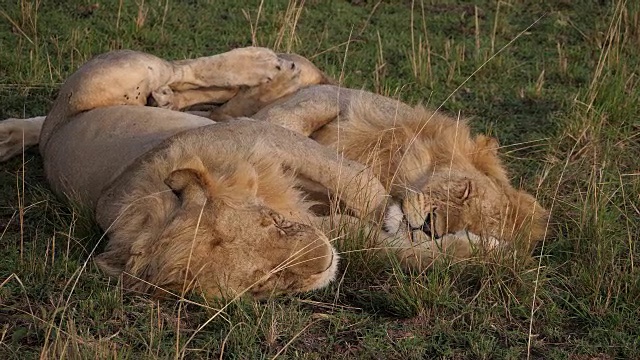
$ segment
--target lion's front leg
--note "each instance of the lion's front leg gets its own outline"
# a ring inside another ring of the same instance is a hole
[[[505,247],[507,245],[493,237],[484,238],[476,234],[466,231],[461,231],[443,236],[436,239],[423,239],[419,241],[412,239],[409,231],[399,231],[394,234],[386,232],[382,227],[370,222],[347,215],[336,213],[330,215],[317,218],[316,224],[331,240],[344,241],[350,241],[349,236],[360,234],[364,236],[366,241],[359,243],[360,251],[373,251],[379,256],[395,256],[403,268],[421,271],[430,268],[435,261],[446,258],[454,260],[468,259],[476,255],[485,255]],[[387,217],[393,210],[392,206],[387,209]]]
[[[45,116],[23,119],[8,119],[0,122],[0,162],[6,161],[12,157],[21,153],[28,147],[38,144],[40,133]]]
[[[294,169],[296,173],[327,188],[331,194],[339,199],[359,218],[376,219],[384,213],[390,196],[373,172],[360,163],[346,159],[313,140],[306,138],[291,138],[281,137],[280,142],[270,154],[264,156],[278,156],[286,167]],[[288,146],[293,143],[296,146]]]
[[[237,117],[251,117],[266,106],[285,96],[293,93],[298,90],[304,85],[301,81],[300,76],[300,68],[296,66],[292,61],[291,64],[278,73],[271,81],[254,87],[244,87],[238,91],[236,95],[223,105],[212,111],[209,117],[213,120],[219,121],[226,120]]]
[[[321,127],[334,120],[341,112],[346,110],[347,106],[351,99],[352,93],[350,90],[328,85],[321,85],[317,86],[311,86],[300,90],[288,97],[274,103],[264,108],[253,116],[254,119],[266,121],[270,123],[278,125],[303,135],[308,136]]]
[[[411,239],[409,232],[400,232],[394,235],[381,231],[378,237],[380,244],[388,251],[395,253],[398,258],[401,265],[406,269],[423,270],[432,266],[434,262],[443,259],[449,259],[455,261],[465,260],[477,256],[485,255],[504,247],[504,243],[492,237],[485,238],[479,235],[464,230],[454,233],[448,234],[436,239],[430,239],[418,241]]]
[[[262,109],[278,100],[299,90],[313,85],[328,84],[332,82],[329,77],[325,74],[306,58],[295,54],[279,54],[278,56],[285,61],[281,71],[270,81],[254,87],[244,87],[228,102],[213,111],[210,115],[211,120],[227,120],[231,118],[243,116],[252,116]],[[296,103],[306,96],[307,92],[302,92],[289,101],[285,101],[280,106],[285,113],[292,103]],[[315,123],[324,124],[328,118],[335,117],[335,114],[331,114],[327,117],[314,113]],[[315,98],[316,103],[323,100]],[[291,130],[297,131],[297,129],[291,126]],[[276,119],[273,119],[272,123],[277,123]]]
[[[169,85],[175,91],[214,87],[229,88],[244,86],[249,87],[257,86],[271,81],[282,71],[291,68],[292,62],[279,57],[270,49],[255,47],[247,47],[232,50],[222,54],[194,59],[177,61],[172,62],[174,69],[174,76]]]
[[[217,136],[223,136],[227,132],[234,137],[236,146],[246,146],[258,156],[278,159],[283,166],[308,179],[322,185],[341,200],[350,209],[360,217],[365,217],[383,214],[389,195],[373,172],[362,164],[344,158],[328,148],[306,137],[278,126],[259,121],[248,119],[239,119],[234,122],[215,126]]]
[[[241,89],[252,89],[258,87],[269,87],[277,79],[283,77],[287,78],[297,73],[295,65],[292,61],[279,57],[272,51],[266,48],[248,47],[233,50],[225,53],[201,58],[177,61],[172,62],[173,70],[173,78],[162,88],[152,95],[161,107],[177,110],[194,105],[206,103],[224,103],[235,97]],[[243,112],[236,112],[233,116],[248,115]]]

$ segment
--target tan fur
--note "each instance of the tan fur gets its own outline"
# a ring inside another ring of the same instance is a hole
[[[325,84],[331,84],[333,81],[307,59],[297,54],[278,54],[278,58],[288,61],[284,64],[290,66],[289,71],[283,71],[278,74],[269,82],[253,87],[244,87],[227,102],[221,106],[211,111],[209,118],[217,121],[228,120],[232,118],[244,116],[252,116],[266,106],[281,98],[291,94],[302,88],[310,85]]]
[[[105,252],[95,257],[99,267],[112,276],[124,275],[125,285],[130,289],[161,294],[197,289],[208,296],[233,295],[247,292],[257,297],[311,290],[324,286],[335,278],[338,258],[327,237],[316,228],[317,219],[309,211],[309,204],[295,187],[294,174],[321,184],[340,197],[354,214],[383,213],[388,194],[373,173],[360,164],[344,159],[312,140],[276,125],[245,119],[219,125],[201,117],[170,110],[195,104],[229,100],[244,88],[254,88],[281,78],[295,79],[306,70],[293,73],[290,61],[278,57],[268,49],[246,48],[204,58],[172,62],[129,50],[103,54],[88,62],[67,79],[40,130],[40,146],[48,182],[54,191],[94,210],[97,221],[109,238]],[[0,123],[0,133],[8,128],[11,139],[29,124],[24,120],[16,125],[12,122]],[[163,108],[143,106],[154,102]]]
[[[2,121],[0,128],[0,162],[5,161],[16,155],[20,154],[27,148],[38,144],[41,128],[45,118],[44,116],[33,117],[35,118],[21,119],[10,118]]]
[[[466,122],[419,106],[412,108],[398,101],[362,91],[326,86],[311,86],[271,105],[257,113],[254,117],[300,131],[312,119],[325,119],[325,126],[317,126],[308,134],[317,141],[341,153],[347,158],[368,165],[402,207],[393,214],[388,213],[385,227],[392,233],[380,232],[381,245],[399,249],[401,260],[408,266],[425,267],[442,254],[449,253],[459,258],[470,257],[476,248],[482,248],[486,238],[494,249],[496,244],[512,245],[518,243],[527,250],[545,235],[548,214],[531,195],[511,187],[506,170],[499,158],[497,140],[482,135],[472,136]],[[426,222],[429,231],[421,231]]]
[[[313,139],[349,159],[368,166],[366,170],[345,160],[341,167],[317,166],[323,162],[313,159],[321,150],[302,149],[296,146],[289,150],[288,161],[296,164],[299,185],[311,192],[339,195],[354,212],[362,216],[380,209],[384,196],[383,185],[399,204],[386,209],[384,230],[378,230],[378,245],[396,253],[405,266],[423,268],[444,253],[467,259],[478,249],[490,250],[517,243],[528,250],[545,235],[548,213],[530,195],[511,186],[506,170],[499,158],[497,140],[481,135],[473,136],[465,122],[419,106],[413,108],[399,101],[367,92],[324,85],[332,81],[307,60],[296,55],[281,55],[278,67],[289,66],[288,71],[257,74],[264,80],[246,84],[213,84],[200,81],[194,74],[234,63],[224,58],[214,66],[205,58],[160,65],[174,74],[144,75],[148,93],[158,106],[175,109],[194,104],[227,102],[210,114],[211,118],[224,120],[238,116],[247,116],[286,128]],[[146,169],[134,177],[130,168],[117,180],[110,179],[106,185],[95,186],[104,175],[84,181],[103,194],[98,203],[97,217],[104,227],[109,226],[124,207],[137,214],[153,208],[147,215],[130,217],[127,227],[113,226],[124,234],[134,234],[147,226],[152,236],[142,231],[138,242],[143,249],[148,245],[185,237],[178,244],[186,244],[187,235],[180,232],[181,228],[194,229],[195,209],[162,236],[156,233],[178,209],[168,194],[149,195],[162,189],[161,183],[180,184],[189,178],[201,187],[185,187],[186,191],[234,209],[239,203],[258,202],[299,224],[324,223],[308,213],[308,205],[292,187],[290,180],[275,163],[255,160],[262,156],[274,158],[287,153],[270,154],[274,147],[257,150],[246,146],[271,137],[276,143],[287,144],[293,140],[271,128],[250,129],[246,123],[206,134],[195,134],[166,145],[171,151],[153,153],[165,165],[125,165]],[[131,247],[113,245],[101,259],[115,260],[115,265],[102,261],[103,268],[130,271],[143,277],[172,275],[169,279],[196,278],[193,274],[147,265],[134,265],[165,256],[147,251],[138,262]],[[166,126],[173,135],[182,123],[187,129],[204,125],[193,116],[162,114],[154,117],[166,123],[153,125],[154,130]],[[231,289],[247,286],[246,279],[253,279],[246,270],[234,269],[245,280],[216,278],[215,283]],[[196,145],[213,135],[218,140],[227,138],[237,147],[219,146],[207,142],[205,147]],[[201,155],[214,149],[220,157],[203,159]],[[68,133],[60,132],[58,143],[78,131],[74,129]],[[113,188],[137,189],[124,196]],[[151,282],[168,286],[171,281],[159,278]],[[110,109],[106,121],[116,118],[118,111]],[[383,184],[371,185],[371,176],[377,177]],[[205,271],[202,258],[196,264],[200,272]],[[344,185],[343,172],[350,173],[348,184]],[[252,54],[268,64],[268,56]],[[119,261],[131,255],[132,265]],[[258,184],[253,198],[250,194],[254,183]],[[100,114],[90,113],[86,118],[95,119]],[[148,64],[150,60],[143,57],[140,65]],[[65,188],[82,188],[75,179],[76,184]],[[186,174],[178,167],[189,165]],[[154,112],[150,109],[143,113],[151,117]],[[205,202],[199,208],[214,206]],[[134,132],[139,135],[145,130],[139,129]],[[335,227],[328,230],[334,236]],[[271,284],[263,289],[275,289]],[[303,170],[310,165],[316,169]],[[227,188],[233,192],[218,191]]]
[[[325,237],[309,224],[312,216],[308,211],[309,205],[293,187],[294,179],[285,174],[278,162],[255,155],[259,152],[231,148],[205,165],[200,158],[179,153],[185,151],[178,146],[165,156],[157,157],[144,165],[140,171],[149,175],[134,177],[126,192],[117,203],[125,209],[119,216],[126,217],[126,221],[111,220],[111,215],[97,214],[99,220],[111,225],[109,243],[105,252],[96,258],[97,263],[109,274],[115,276],[125,272],[125,285],[130,289],[161,294],[166,290],[175,291],[196,287],[210,296],[227,295],[247,290],[257,298],[284,291],[310,290],[323,286],[334,277],[337,258]],[[157,188],[162,181],[181,195],[166,191],[149,196],[149,189]]]

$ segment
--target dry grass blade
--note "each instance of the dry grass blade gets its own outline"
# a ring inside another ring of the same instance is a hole
[[[0,40],[2,72],[0,119],[40,115],[48,110],[62,81],[88,59],[109,49],[143,50],[168,59],[204,56],[247,45],[273,45],[305,55],[343,86],[374,91],[410,103],[432,103],[447,112],[469,114],[471,129],[499,136],[511,177],[554,213],[547,240],[536,248],[533,259],[528,253],[503,251],[491,256],[434,263],[426,271],[405,271],[392,250],[405,251],[406,244],[377,243],[356,221],[330,237],[341,258],[338,279],[322,291],[255,301],[244,295],[248,289],[222,300],[204,298],[197,290],[197,283],[184,281],[174,292],[136,278],[164,300],[151,300],[148,295],[124,290],[122,284],[97,271],[88,263],[105,242],[89,215],[56,201],[46,186],[42,162],[35,149],[0,165],[0,275],[0,357],[9,359],[36,358],[291,358],[436,358],[448,354],[462,358],[594,358],[636,358],[638,351],[640,283],[636,280],[640,250],[635,241],[640,227],[640,166],[638,113],[640,53],[640,3],[632,1],[594,2],[588,6],[566,2],[479,1],[474,3],[421,1],[257,1],[250,5],[229,1],[101,1],[99,10],[88,14],[67,3],[21,0],[0,5],[0,21],[6,30]],[[308,260],[317,244],[311,244],[277,265],[276,271],[287,270]]]

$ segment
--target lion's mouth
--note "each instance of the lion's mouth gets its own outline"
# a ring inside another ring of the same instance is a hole
[[[390,234],[397,234],[403,232],[408,232],[412,241],[414,241],[417,233],[422,232],[429,238],[435,240],[441,239],[442,235],[437,232],[434,225],[436,221],[435,209],[434,209],[426,215],[422,224],[418,226],[412,226],[408,220],[402,205],[393,204],[388,207],[385,217],[383,227],[386,232]]]
[[[414,241],[414,237],[415,232],[422,232],[429,238],[436,240],[440,239],[441,237],[432,225],[435,224],[436,216],[435,212],[429,212],[426,216],[424,221],[422,225],[415,227],[411,226],[405,216],[404,220],[410,232],[411,240]]]
[[[334,260],[336,255],[335,253],[335,249],[334,251],[332,247],[331,256],[331,258],[329,263],[326,268],[319,272],[318,274],[324,273],[325,272],[331,268],[333,265],[334,267]]]
[[[335,279],[338,267],[339,260],[339,256],[336,252],[335,248],[331,247],[331,259],[327,267],[322,271],[318,273],[311,276],[313,284],[306,290],[308,291],[322,288],[326,286],[330,283]]]

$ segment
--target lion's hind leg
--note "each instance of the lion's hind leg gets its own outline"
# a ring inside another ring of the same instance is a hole
[[[0,162],[3,162],[21,153],[28,147],[38,144],[42,125],[46,116],[39,116],[37,117],[22,119],[7,119],[0,122]]]

